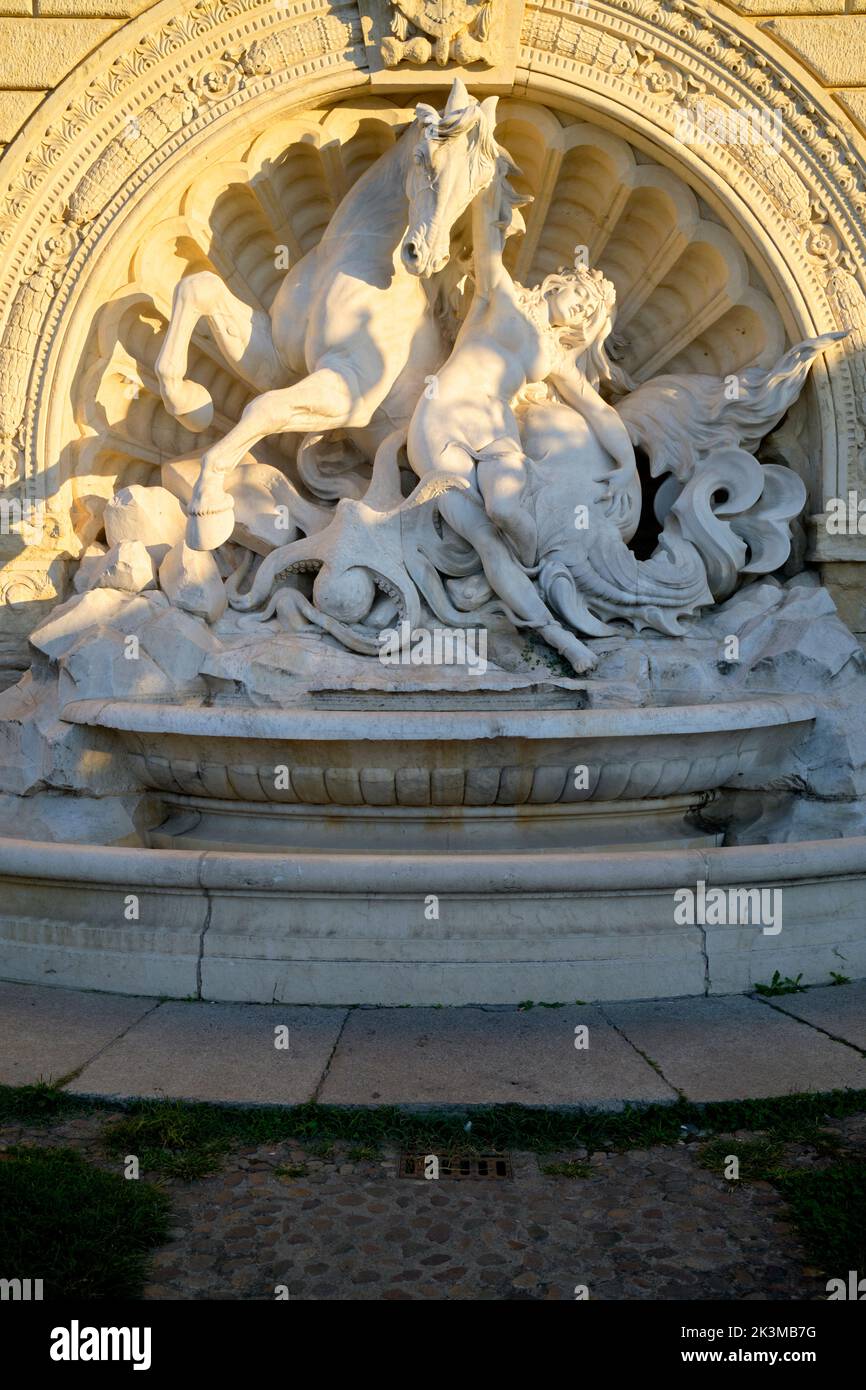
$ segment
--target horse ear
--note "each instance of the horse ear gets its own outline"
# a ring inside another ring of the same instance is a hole
[[[425,103],[419,103],[415,109],[415,118],[423,125],[439,122],[439,113],[431,106]]]
[[[449,117],[464,109],[470,104],[470,96],[462,80],[458,76],[453,82],[443,114],[443,118]]]
[[[481,110],[489,124],[491,131],[495,128],[497,115],[497,110],[498,96],[494,95],[486,98],[481,102]]]

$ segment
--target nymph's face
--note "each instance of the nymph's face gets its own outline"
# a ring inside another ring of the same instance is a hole
[[[566,283],[551,292],[548,296],[548,303],[550,320],[553,326],[579,328],[585,319],[586,311],[585,299],[575,284]]]
[[[611,330],[611,316],[603,300],[599,298],[593,305],[592,299],[588,301],[584,288],[568,283],[553,291],[548,297],[548,305],[550,321],[553,327],[568,328],[570,345],[580,350],[593,344],[601,337],[606,338]]]

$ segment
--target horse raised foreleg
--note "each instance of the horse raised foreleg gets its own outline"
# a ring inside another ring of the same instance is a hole
[[[201,431],[209,426],[213,416],[213,403],[209,392],[200,384],[186,377],[190,342],[197,324],[202,318],[206,320],[227,363],[256,390],[265,391],[279,386],[287,375],[272,342],[270,316],[262,309],[254,309],[231,293],[216,274],[205,271],[183,278],[175,288],[171,317],[163,344],[156,362],[156,372],[165,408],[191,431]]]
[[[254,445],[269,435],[285,432],[323,432],[350,424],[363,424],[368,421],[360,416],[365,409],[371,414],[379,400],[368,408],[360,403],[358,388],[350,383],[348,376],[332,368],[320,368],[292,387],[267,392],[249,403],[238,422],[223,439],[206,451],[188,509],[188,541],[195,549],[215,549],[227,539],[233,528],[233,503],[224,488],[224,478]]]

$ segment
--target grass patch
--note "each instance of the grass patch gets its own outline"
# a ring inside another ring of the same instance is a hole
[[[209,1114],[210,1106],[186,1106],[183,1102],[166,1101],[133,1110],[103,1127],[102,1140],[106,1153],[116,1157],[136,1155],[142,1170],[184,1180],[198,1179],[218,1170],[226,1153],[232,1145],[234,1137],[219,1124],[219,1112]]]
[[[729,1156],[735,1156],[739,1162],[738,1181],[773,1181],[780,1171],[783,1143],[777,1139],[759,1137],[751,1140],[735,1139],[715,1139],[701,1146],[697,1162],[703,1167],[724,1176]]]
[[[109,1120],[102,1135],[111,1156],[137,1155],[143,1170],[193,1178],[214,1170],[233,1146],[275,1145],[292,1140],[302,1141],[314,1157],[329,1157],[335,1143],[379,1151],[384,1145],[428,1153],[526,1151],[541,1153],[631,1149],[679,1142],[686,1133],[700,1133],[703,1138],[742,1130],[757,1131],[782,1142],[807,1142],[831,1154],[837,1141],[823,1130],[827,1121],[866,1111],[866,1089],[733,1102],[655,1104],[625,1107],[622,1111],[566,1111],[503,1105],[446,1112],[411,1112],[396,1106],[340,1107],[311,1102],[291,1107],[231,1107],[173,1101],[143,1101],[126,1104],[120,1117]],[[116,1102],[100,1107],[85,1098],[53,1094],[48,1086],[39,1090],[36,1119],[51,1119],[60,1114],[118,1108]],[[0,1114],[34,1118],[32,1088],[0,1088]]]
[[[167,1239],[169,1204],[167,1196],[149,1184],[106,1173],[83,1160],[73,1149],[17,1146],[0,1153],[0,1243],[5,1277],[43,1279],[45,1299],[73,1299],[129,1298],[139,1296],[146,1277],[150,1250]]]
[[[291,1180],[296,1180],[307,1176],[308,1172],[307,1166],[302,1164],[289,1165],[279,1166],[273,1171],[278,1178],[285,1178]]]
[[[592,1172],[591,1167],[588,1163],[577,1161],[564,1161],[541,1165],[541,1172],[546,1176],[559,1177],[569,1179],[585,1179],[590,1177]]]
[[[165,1172],[183,1154],[211,1165],[233,1145],[273,1145],[292,1140],[303,1141],[312,1157],[329,1159],[336,1144],[378,1152],[385,1145],[434,1154],[522,1150],[540,1152],[619,1150],[678,1142],[689,1127],[707,1137],[739,1130],[761,1131],[775,1140],[833,1144],[833,1138],[822,1133],[827,1120],[866,1111],[866,1091],[840,1091],[818,1095],[789,1096],[777,1099],[695,1105],[689,1102],[626,1108],[620,1112],[568,1112],[504,1105],[461,1112],[413,1112],[392,1106],[353,1108],[310,1103],[289,1107],[229,1107],[161,1101],[132,1103],[122,1117],[105,1127],[114,1153],[137,1153],[143,1167]],[[471,1114],[471,1132],[464,1130]]]
[[[65,1093],[49,1082],[40,1082],[19,1087],[0,1086],[0,1123],[38,1124],[51,1123],[72,1113],[95,1108],[94,1103]]]
[[[352,1162],[373,1161],[381,1160],[382,1154],[380,1149],[371,1145],[356,1145],[349,1148],[347,1155],[347,1159]]]
[[[789,1170],[774,1181],[788,1205],[794,1222],[811,1259],[833,1277],[846,1278],[849,1270],[863,1271],[866,1267],[866,1164],[858,1160],[844,1159],[822,1170]]]

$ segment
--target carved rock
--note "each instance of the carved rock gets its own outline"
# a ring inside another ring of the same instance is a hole
[[[107,553],[106,546],[98,542],[93,542],[82,554],[73,582],[73,587],[77,593],[83,593],[94,586],[95,578],[101,570],[104,559]]]
[[[130,593],[137,593],[155,587],[156,571],[153,556],[140,540],[127,540],[116,544],[101,557],[93,557],[95,563],[89,566],[85,573],[85,583],[76,588],[108,588]]]
[[[31,644],[52,660],[59,659],[77,643],[81,637],[106,624],[115,623],[127,634],[136,634],[138,629],[157,609],[167,607],[169,602],[163,594],[155,593],[131,596],[114,589],[98,588],[73,597],[53,610],[46,620],[35,629],[30,638]]]
[[[167,489],[159,487],[145,487],[136,484],[120,490],[106,507],[103,517],[106,537],[110,547],[125,541],[139,541],[147,548],[156,565],[160,565],[172,547],[182,541],[186,527],[186,517],[178,500]]]
[[[194,550],[183,540],[172,547],[160,565],[159,576],[161,589],[174,606],[212,623],[222,616],[227,604],[224,586],[215,560],[210,552]]]

